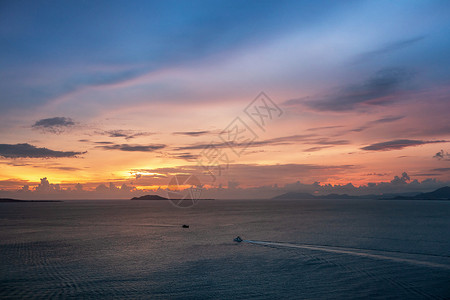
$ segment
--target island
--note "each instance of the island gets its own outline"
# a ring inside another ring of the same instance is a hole
[[[145,196],[135,197],[129,200],[184,200],[182,199],[167,198],[157,195],[143,195]],[[214,200],[216,199],[208,198],[203,198],[199,199],[193,199],[196,200]],[[190,198],[186,199],[187,200]]]
[[[337,194],[317,195],[313,195],[309,193],[297,192],[290,192],[271,198],[274,200],[304,200],[319,199],[323,200],[328,199],[334,200],[341,199],[373,199],[378,197],[375,195],[370,195],[354,196],[346,194]]]
[[[367,199],[390,200],[450,200],[450,186],[446,186],[436,190],[432,192],[424,193],[415,193],[411,195],[399,194],[376,195],[374,194],[354,196],[355,195],[341,194],[314,195],[308,193],[298,192],[290,192],[271,198],[277,200],[296,200],[325,199],[330,199],[334,200],[345,199]]]
[[[23,200],[8,198],[0,198],[0,203],[9,203],[13,202],[16,203],[33,202],[64,202],[61,200]]]
[[[130,200],[169,200],[168,198],[162,197],[158,195],[143,195],[145,196],[138,197],[134,197]]]
[[[432,192],[425,193],[421,193],[413,196],[397,196],[391,199],[394,200],[450,200],[450,187],[446,186],[438,189]]]

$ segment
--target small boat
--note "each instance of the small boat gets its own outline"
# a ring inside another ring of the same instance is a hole
[[[183,226],[182,224],[182,228],[189,228],[189,225],[184,224]]]
[[[238,242],[239,242],[239,243],[243,241],[240,236],[237,236],[237,237],[233,239],[233,241]]]

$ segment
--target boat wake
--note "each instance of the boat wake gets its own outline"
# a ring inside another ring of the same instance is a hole
[[[410,264],[443,269],[450,270],[450,264],[445,264],[422,260],[410,258],[405,258],[393,256],[386,255],[386,253],[391,251],[371,250],[366,250],[354,248],[339,247],[325,246],[319,245],[299,244],[276,242],[257,241],[249,240],[242,240],[242,242],[248,243],[256,245],[278,247],[298,248],[316,251],[321,251],[333,253],[352,255],[357,256],[375,259],[392,261],[402,263],[406,263]],[[425,254],[421,254],[421,256],[426,256]]]

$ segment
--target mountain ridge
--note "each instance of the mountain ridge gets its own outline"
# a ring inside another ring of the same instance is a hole
[[[393,200],[450,200],[450,186],[446,186],[435,190],[431,192],[423,193],[419,193],[415,195],[410,195],[406,196],[402,195],[377,195],[371,194],[356,196],[345,194],[339,194],[333,193],[325,195],[313,195],[309,193],[301,192],[289,192],[276,196],[270,199],[278,200],[282,199],[291,200],[327,199],[370,199]]]

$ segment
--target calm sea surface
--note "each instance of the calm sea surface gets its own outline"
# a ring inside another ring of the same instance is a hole
[[[380,299],[450,299],[450,202],[438,201],[314,200],[308,201],[264,200],[244,201],[204,201],[190,209],[179,209],[164,201],[67,201],[60,203],[0,203],[0,298],[91,298],[170,299],[337,299],[341,298]],[[232,242],[238,234],[245,240],[241,243]],[[180,228],[184,224],[191,225],[188,229]]]

